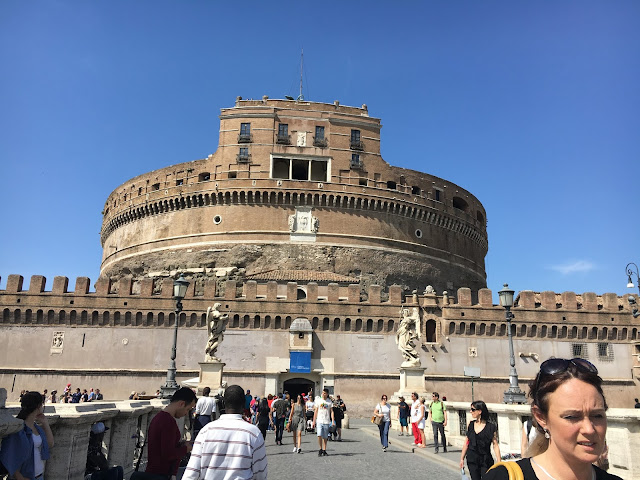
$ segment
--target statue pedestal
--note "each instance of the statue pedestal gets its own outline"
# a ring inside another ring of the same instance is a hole
[[[200,370],[199,380],[197,392],[200,396],[204,387],[210,387],[211,391],[216,392],[222,385],[222,378],[224,363],[217,361],[211,361],[207,362],[199,362]]]
[[[405,399],[410,399],[411,392],[416,392],[421,396],[426,393],[425,383],[424,379],[426,368],[422,367],[400,367],[400,390],[394,393],[394,398],[401,396],[405,396]]]
[[[391,407],[391,419],[397,418],[398,412],[399,397],[404,397],[406,403],[411,406],[412,402],[411,395],[414,391],[418,394],[418,398],[425,397],[428,403],[431,399],[430,393],[426,391],[424,379],[426,368],[420,367],[400,367],[400,387],[399,391],[395,392],[389,400]],[[391,427],[395,430],[400,430],[400,425],[398,421],[393,421]]]

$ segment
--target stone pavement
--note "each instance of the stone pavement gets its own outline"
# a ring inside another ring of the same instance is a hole
[[[421,478],[427,476],[441,480],[460,480],[459,464],[460,450],[449,447],[449,453],[434,455],[433,448],[419,449],[411,446],[412,437],[399,437],[394,431],[390,432],[390,445],[387,452],[383,452],[380,442],[378,427],[363,419],[350,419],[350,429],[343,429],[343,442],[328,441],[327,449],[328,457],[317,457],[318,447],[316,434],[308,433],[302,435],[302,454],[293,454],[292,434],[284,432],[283,446],[275,446],[275,435],[271,432],[267,433],[266,445],[270,479],[277,479],[298,477],[307,480],[323,480],[348,478],[371,479]]]

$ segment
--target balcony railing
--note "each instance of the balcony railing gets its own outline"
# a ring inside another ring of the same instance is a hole
[[[278,144],[289,145],[291,144],[290,135],[286,134],[278,134],[277,136],[276,143]]]
[[[237,154],[237,163],[249,163],[251,155],[249,154]]]
[[[352,160],[354,159],[350,160],[350,168],[353,169],[359,169],[363,168],[363,162],[360,160]]]
[[[322,148],[326,148],[328,146],[328,142],[326,138],[324,137],[319,138],[314,136],[313,143],[314,146]]]
[[[252,134],[246,134],[240,133],[238,136],[238,143],[250,143],[253,141]]]
[[[358,140],[351,139],[350,144],[350,148],[354,150],[360,150],[360,151],[364,150],[364,144],[362,141]]]

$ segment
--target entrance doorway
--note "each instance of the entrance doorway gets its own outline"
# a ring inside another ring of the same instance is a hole
[[[298,395],[303,394],[309,393],[309,390],[314,390],[314,396],[318,394],[315,391],[315,385],[313,381],[303,378],[294,378],[284,382],[283,389],[289,393],[291,397],[292,401],[296,401]]]

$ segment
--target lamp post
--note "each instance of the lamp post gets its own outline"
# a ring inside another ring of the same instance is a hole
[[[177,340],[179,320],[179,315],[182,310],[182,300],[185,296],[189,283],[181,273],[179,278],[175,280],[173,286],[173,297],[176,303],[175,310],[175,318],[173,342],[170,365],[167,371],[167,376],[165,385],[161,387],[162,398],[169,398],[180,388],[176,381],[176,360]]]
[[[511,323],[511,321],[514,316],[510,310],[513,305],[514,291],[508,288],[508,284],[504,284],[504,288],[498,292],[499,296],[500,305],[505,308],[510,352],[510,388],[504,392],[503,398],[503,402],[507,404],[522,404],[526,403],[526,397],[523,391],[519,388],[517,370],[516,372]]]
[[[628,280],[627,288],[634,288],[632,276],[635,272],[636,277],[636,284],[638,288],[640,295],[640,275],[638,267],[634,262],[629,262],[625,268]],[[636,299],[633,295],[628,296],[628,301],[632,310],[632,314],[634,318],[640,317],[640,312],[638,309]],[[635,271],[633,270],[632,266],[635,267]]]

